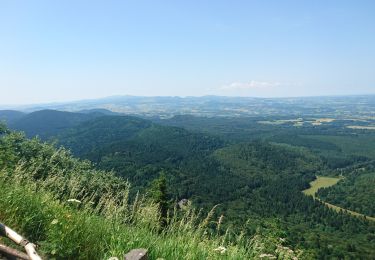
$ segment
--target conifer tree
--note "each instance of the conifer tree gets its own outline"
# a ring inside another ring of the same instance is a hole
[[[150,192],[151,197],[154,202],[158,204],[159,208],[160,220],[160,224],[162,228],[166,226],[167,225],[168,203],[168,197],[167,186],[166,177],[164,172],[161,172],[159,177],[153,181],[151,185]]]

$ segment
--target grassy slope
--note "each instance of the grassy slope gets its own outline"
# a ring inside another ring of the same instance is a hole
[[[85,211],[79,211],[60,204],[46,193],[37,194],[35,190],[7,183],[0,182],[2,193],[0,200],[1,210],[0,217],[8,225],[13,227],[25,234],[33,241],[40,244],[40,249],[44,256],[68,259],[106,259],[112,256],[120,257],[128,251],[134,248],[148,248],[150,253],[150,259],[156,259],[160,257],[167,259],[204,259],[209,258],[220,259],[243,259],[250,254],[243,248],[223,244],[221,239],[210,239],[201,232],[193,229],[188,222],[181,226],[175,225],[169,233],[161,234],[150,228],[146,223],[135,223],[131,225],[122,225],[120,221],[97,216]],[[221,254],[213,250],[221,245],[225,245],[228,250],[226,254]]]

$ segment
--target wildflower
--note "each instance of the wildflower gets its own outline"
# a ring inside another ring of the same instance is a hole
[[[224,215],[221,215],[218,220],[217,226],[217,230],[219,231],[222,223],[223,221]]]
[[[275,256],[271,254],[262,254],[258,257],[262,258],[275,259],[276,259],[276,256]]]
[[[224,254],[227,250],[225,247],[221,246],[220,246],[217,248],[213,250],[222,254]]]
[[[71,202],[73,202],[79,204],[82,202],[76,199],[69,199],[66,201]]]

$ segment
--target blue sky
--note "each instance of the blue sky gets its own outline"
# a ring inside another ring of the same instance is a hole
[[[117,95],[171,95],[188,96],[215,95],[271,97],[294,96],[363,94],[375,94],[375,1],[311,0],[208,1],[142,1],[96,1],[92,0],[36,1],[0,0],[0,104],[13,104],[62,101]]]

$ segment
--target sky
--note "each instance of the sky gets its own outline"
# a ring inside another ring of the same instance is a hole
[[[160,1],[66,0],[62,1],[0,0],[0,104],[30,104],[95,98],[116,95],[165,96],[198,96],[209,95],[271,97],[375,94],[375,1],[355,0],[289,0],[227,1],[218,0]]]

